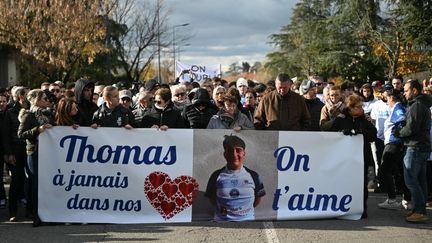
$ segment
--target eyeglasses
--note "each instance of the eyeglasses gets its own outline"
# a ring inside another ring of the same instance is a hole
[[[175,97],[185,96],[187,94],[183,92],[181,93],[174,94]]]
[[[130,98],[126,97],[125,97],[120,100],[124,101],[129,102],[132,100]]]

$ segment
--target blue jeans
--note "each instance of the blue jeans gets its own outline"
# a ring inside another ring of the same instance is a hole
[[[411,196],[413,203],[413,212],[417,213],[426,214],[427,189],[426,168],[427,165],[426,162],[430,154],[429,152],[421,152],[414,148],[408,147],[405,154],[404,159],[404,177],[406,185],[411,192]]]
[[[30,174],[29,173],[30,192],[29,192],[31,199],[33,207],[33,212],[36,216],[37,215],[38,205],[38,157],[37,153],[33,153],[35,154],[29,155],[27,157],[27,162]]]

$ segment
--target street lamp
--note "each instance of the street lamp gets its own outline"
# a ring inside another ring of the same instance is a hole
[[[179,46],[177,49],[178,53],[177,58],[180,62],[181,47],[184,46],[182,47],[191,46],[191,44],[190,43],[186,43],[188,44],[180,45]]]
[[[174,62],[173,66],[174,66],[173,78],[174,76],[173,80],[175,80],[176,76],[175,78],[176,64],[176,51],[175,32],[176,28],[181,27],[187,26],[190,24],[188,23],[183,23],[185,24],[174,25],[173,28],[173,58]]]

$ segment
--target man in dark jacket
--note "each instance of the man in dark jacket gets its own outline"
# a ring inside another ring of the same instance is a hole
[[[422,85],[416,80],[409,80],[404,86],[404,95],[408,102],[409,106],[406,115],[406,125],[400,130],[395,131],[395,135],[402,138],[406,151],[404,158],[404,177],[406,185],[410,191],[413,204],[413,209],[405,219],[409,222],[424,222],[428,220],[426,213],[426,203],[428,194],[427,187],[426,171],[427,161],[431,151],[430,131],[431,125],[431,113],[430,108],[432,103],[430,97],[422,94]]]
[[[289,90],[291,89],[292,81],[287,74],[282,73],[277,76],[275,83],[276,89],[263,97],[255,113],[254,120],[254,125],[257,130],[292,130],[296,131],[303,130],[307,127],[310,121],[310,115],[307,109],[304,99],[298,94]]]
[[[124,127],[127,129],[131,129],[134,122],[134,117],[131,110],[124,107],[120,104],[119,92],[117,88],[112,86],[108,86],[104,88],[103,94],[105,101],[105,103],[101,105],[93,115],[92,123],[91,128],[97,128],[98,126],[105,127]]]
[[[185,122],[185,126],[188,128],[193,128],[195,129],[200,128],[205,129],[213,115],[217,114],[218,110],[216,106],[211,102],[210,103],[210,98],[209,94],[207,90],[203,88],[198,88],[195,92],[190,104],[185,107],[182,114],[183,118]]]
[[[8,167],[12,174],[9,192],[9,206],[10,222],[17,221],[18,201],[24,199],[25,171],[25,167],[27,159],[26,148],[26,143],[24,139],[19,139],[17,135],[20,122],[18,118],[21,108],[28,109],[30,106],[26,98],[26,89],[23,87],[17,87],[12,89],[13,91],[12,95],[14,103],[12,107],[6,111],[2,128],[2,138],[6,161],[9,163]],[[32,206],[30,197],[27,197],[27,216],[32,210]],[[28,188],[27,192],[31,192],[30,188]]]
[[[92,101],[92,97],[94,89],[94,83],[86,79],[82,78],[76,81],[74,90],[76,101],[78,105],[78,112],[75,117],[75,121],[81,126],[91,126],[92,122],[93,115],[96,110],[98,110],[98,106]]]

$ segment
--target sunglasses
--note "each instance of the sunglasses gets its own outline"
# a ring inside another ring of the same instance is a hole
[[[184,96],[187,94],[183,92],[184,93],[178,93],[173,96],[178,97]]]
[[[159,105],[163,104],[164,102],[160,100],[155,100],[155,103]]]
[[[124,101],[129,102],[132,100],[129,98],[125,97],[120,100]]]
[[[60,89],[53,89],[51,90],[50,91],[50,92],[55,93],[59,93],[60,91]]]

